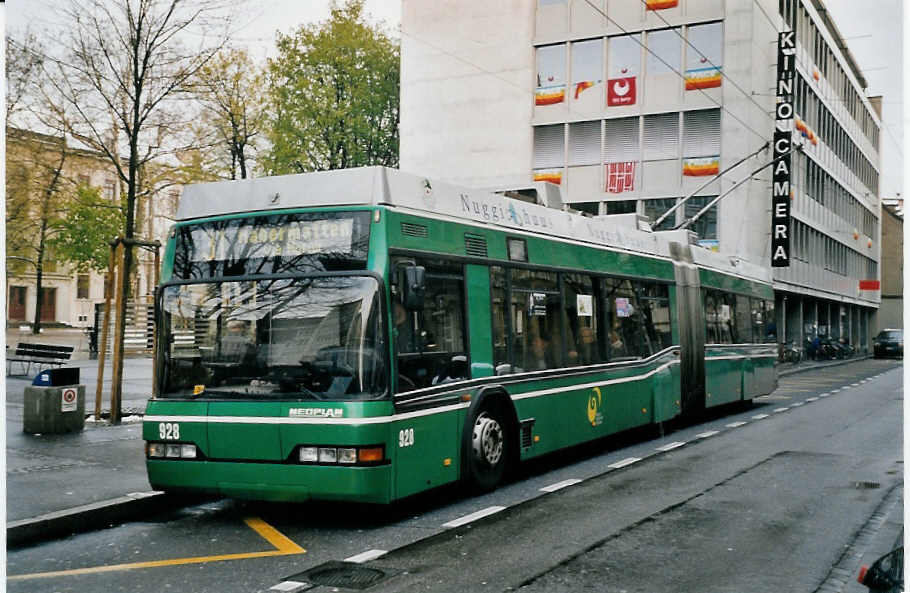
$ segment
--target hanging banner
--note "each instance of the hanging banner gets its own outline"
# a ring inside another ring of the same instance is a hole
[[[535,105],[542,106],[562,103],[565,98],[565,85],[559,86],[538,88],[535,93]]]
[[[683,175],[696,177],[701,176],[713,176],[718,174],[719,170],[719,156],[710,156],[712,157],[687,158],[683,160]]]
[[[621,106],[634,105],[636,102],[636,76],[628,77],[610,79],[607,82],[607,106]]]
[[[533,176],[533,181],[538,182],[547,182],[559,185],[561,184],[562,174],[562,169],[554,169],[552,170],[535,170]]]
[[[591,88],[595,85],[595,81],[582,81],[575,84],[574,99],[578,99],[580,94],[587,89]]]
[[[703,67],[701,68],[687,69],[685,72],[685,91],[720,87],[722,83],[722,75],[720,67]]]
[[[623,193],[627,191],[634,191],[635,166],[636,162],[633,161],[629,162],[606,163],[606,191],[609,193]]]
[[[789,267],[790,257],[791,162],[793,111],[793,95],[795,64],[795,33],[790,31],[779,33],[778,40],[777,73],[777,103],[775,113],[775,129],[773,137],[772,152],[774,160],[772,166],[771,256],[771,267]]]

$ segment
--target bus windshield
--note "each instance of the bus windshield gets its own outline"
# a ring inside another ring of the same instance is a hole
[[[359,400],[383,398],[386,394],[386,360],[379,303],[379,283],[372,277],[347,275],[196,283],[166,286],[161,293],[160,397],[198,398]]]

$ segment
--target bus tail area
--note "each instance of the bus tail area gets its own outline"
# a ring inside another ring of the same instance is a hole
[[[646,425],[699,416],[708,408],[748,400],[776,388],[773,296],[767,271],[690,245],[684,233],[661,234],[629,227],[627,219],[593,218],[491,194],[454,187],[383,168],[362,169],[200,185],[187,188],[166,251],[156,306],[157,382],[143,421],[149,479],[154,489],[276,501],[333,500],[386,504],[460,479],[480,490],[492,489],[521,461]]]

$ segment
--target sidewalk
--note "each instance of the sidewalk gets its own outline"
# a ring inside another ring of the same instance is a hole
[[[23,378],[6,378],[7,492],[7,538],[10,545],[91,529],[146,515],[171,504],[163,495],[151,493],[145,470],[144,447],[139,422],[129,422],[129,415],[141,414],[151,391],[152,364],[150,358],[129,358],[124,360],[123,410],[128,422],[118,426],[87,422],[84,432],[59,435],[30,435],[22,432],[24,389],[31,381]],[[97,361],[77,360],[72,365],[80,368],[80,382],[86,385],[86,412],[90,415],[94,407]],[[806,361],[778,366],[780,376],[861,361],[863,356],[850,359],[824,362]],[[110,367],[105,372],[105,398],[109,392]],[[104,401],[103,410],[109,411],[109,401]]]
[[[6,411],[7,496],[6,503],[8,543],[12,544],[39,536],[82,530],[119,520],[116,512],[150,506],[152,499],[140,499],[138,494],[124,499],[130,493],[148,493],[150,489],[145,470],[144,447],[137,415],[143,413],[151,391],[152,362],[150,357],[124,359],[122,410],[126,422],[118,426],[92,422],[88,417],[84,432],[52,435],[33,435],[22,432],[25,387],[31,383],[31,377],[6,377]],[[80,368],[80,383],[86,385],[86,412],[90,417],[94,409],[98,361],[82,359],[67,366]],[[102,412],[108,414],[111,369],[108,363],[105,373]]]

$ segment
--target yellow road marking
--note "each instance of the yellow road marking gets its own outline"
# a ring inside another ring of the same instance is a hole
[[[99,573],[158,567],[267,557],[300,554],[305,553],[306,550],[260,519],[251,517],[243,520],[246,524],[277,549],[265,551],[182,558],[91,567],[86,568],[17,575],[7,575],[7,581],[24,580]]]

